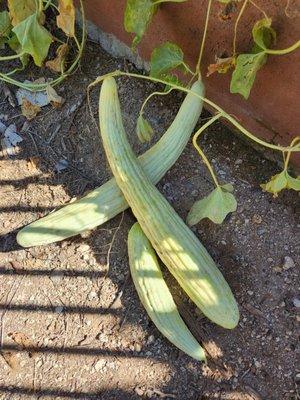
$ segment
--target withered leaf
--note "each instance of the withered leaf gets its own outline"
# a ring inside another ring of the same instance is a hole
[[[64,31],[64,32],[67,36],[74,37],[75,35],[75,9],[74,5],[73,0],[59,0],[58,3],[58,8],[59,14],[57,17],[57,26]]]
[[[216,58],[216,63],[208,65],[207,77],[208,77],[214,73],[216,72],[221,73],[225,73],[230,69],[234,67],[236,62],[236,58],[234,57],[229,57],[227,58]]]
[[[22,114],[29,120],[31,120],[40,112],[41,108],[39,105],[33,104],[27,99],[25,98],[23,98],[21,108]]]
[[[53,59],[46,62],[46,67],[47,67],[54,72],[61,72],[64,68],[65,59],[68,52],[68,45],[65,43],[64,43],[57,48],[56,53],[56,57]]]

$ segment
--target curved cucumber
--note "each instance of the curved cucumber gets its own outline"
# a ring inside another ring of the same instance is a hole
[[[206,361],[205,353],[203,349],[193,336],[185,324],[181,317],[168,287],[164,279],[155,253],[151,244],[140,227],[139,223],[135,223],[129,231],[128,240],[128,250],[130,269],[133,281],[139,297],[150,318],[160,332],[172,343],[181,350],[196,360]]]
[[[18,243],[23,247],[27,247],[46,244],[62,240],[69,237],[76,235],[86,230],[94,228],[104,223],[126,209],[128,205],[121,191],[113,178],[100,187],[94,190],[82,198],[61,208],[54,212],[32,223],[20,230],[17,236]],[[201,114],[203,102],[198,97],[188,94],[182,104],[173,122],[165,133],[155,145],[139,157],[140,164],[151,181],[156,184],[172,166],[181,154],[189,139]],[[192,86],[192,90],[199,95],[204,96],[204,85],[199,80]]]
[[[143,170],[129,144],[124,130],[118,97],[116,82],[112,77],[104,79],[100,94],[100,128],[104,147],[108,161],[117,183],[146,235],[159,256],[183,289],[191,299],[209,319],[225,328],[232,329],[237,325],[239,318],[239,313],[237,305],[229,286],[214,262],[204,247],[149,179]]]

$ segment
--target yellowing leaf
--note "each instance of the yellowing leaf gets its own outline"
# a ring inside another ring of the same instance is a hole
[[[154,6],[152,0],[127,0],[125,12],[124,17],[124,25],[126,32],[133,33],[136,35],[132,42],[132,46],[135,47],[139,43],[147,28],[157,8],[158,7]]]
[[[140,114],[137,121],[136,132],[138,137],[141,143],[142,143],[150,141],[153,135],[153,130],[149,122],[141,115]]]
[[[15,26],[36,12],[36,4],[37,4],[36,0],[8,0],[8,6],[10,17],[11,17],[12,25]]]
[[[68,52],[68,46],[65,42],[64,44],[60,45],[56,51],[56,57],[52,60],[47,61],[45,65],[54,72],[61,72],[64,68],[65,59]]]
[[[215,223],[220,224],[223,222],[228,213],[236,211],[237,206],[237,202],[234,196],[231,192],[233,189],[232,185],[226,184],[213,190],[209,195],[195,202],[192,207],[187,217],[187,222],[190,226],[196,224],[204,218],[208,218]]]
[[[257,71],[264,65],[267,59],[267,55],[263,52],[255,54],[242,54],[237,57],[236,66],[232,76],[230,87],[230,93],[239,93],[244,96],[245,99],[248,99],[252,87],[254,83]]]
[[[41,66],[48,53],[50,45],[52,41],[52,37],[50,33],[39,23],[38,19],[37,14],[33,14],[12,29],[16,35],[19,42],[21,46],[22,51],[32,56],[36,65]]]
[[[221,73],[226,73],[227,71],[235,66],[236,58],[234,57],[230,57],[226,58],[217,58],[216,63],[208,65],[208,71],[206,76],[208,77],[212,74],[216,72]]]
[[[11,29],[11,23],[9,15],[10,14],[6,11],[2,11],[4,12],[0,12],[0,44],[3,39],[7,39]]]
[[[300,179],[291,177],[288,172],[285,170],[280,173],[275,175],[265,184],[261,184],[260,186],[266,191],[272,193],[274,197],[277,197],[279,192],[284,189],[292,189],[296,191],[300,191]]]
[[[75,9],[74,5],[73,0],[59,0],[58,2],[58,6],[59,14],[57,17],[57,26],[64,31],[65,34],[70,37],[74,37],[75,35]]]
[[[22,113],[28,120],[32,120],[40,111],[41,110],[40,106],[31,103],[28,99],[24,98],[21,106]]]

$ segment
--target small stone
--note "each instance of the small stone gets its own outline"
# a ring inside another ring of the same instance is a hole
[[[262,365],[261,364],[259,361],[255,360],[254,363],[255,367],[258,369],[260,369]]]
[[[135,343],[134,346],[134,351],[135,351],[139,353],[142,349],[142,348],[141,344],[137,343]]]
[[[145,390],[139,387],[137,387],[136,386],[135,391],[138,396],[143,396],[145,392]]]
[[[91,291],[88,295],[88,300],[92,300],[97,298],[98,296],[96,291]]]
[[[238,159],[235,161],[235,165],[239,165],[243,163],[243,160],[242,159]]]
[[[267,261],[270,263],[274,261],[273,258],[269,257],[268,256]]]
[[[99,360],[95,363],[94,368],[97,372],[100,372],[104,368],[106,364],[106,360],[102,359],[103,360]]]
[[[248,292],[247,290],[247,294],[251,296],[255,293],[254,292],[249,290]]]
[[[293,260],[290,256],[286,256],[284,257],[283,268],[285,270],[289,270],[289,269],[294,267],[295,265],[294,261]]]
[[[261,224],[262,222],[262,217],[260,215],[256,214],[254,214],[252,218],[252,222],[257,224]]]
[[[147,343],[148,345],[152,344],[155,340],[155,339],[154,335],[150,335],[148,338]]]
[[[87,244],[82,244],[76,249],[80,252],[85,252],[90,250],[90,246]]]
[[[296,308],[300,308],[300,299],[296,298],[294,298],[293,301],[293,303]]]
[[[64,307],[62,306],[59,306],[55,307],[55,312],[58,313],[62,313],[64,311]]]

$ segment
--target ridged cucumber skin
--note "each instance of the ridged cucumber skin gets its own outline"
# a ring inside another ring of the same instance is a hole
[[[171,206],[151,182],[143,170],[128,142],[123,125],[116,83],[114,79],[110,77],[104,80],[102,86],[100,94],[100,127],[102,139],[107,158],[116,181],[146,235],[159,256],[183,289],[191,299],[209,319],[225,328],[232,329],[237,325],[239,318],[238,306],[226,281],[214,262],[204,247]]]
[[[126,209],[128,205],[121,191],[118,187],[114,178],[113,178],[100,187],[94,190],[82,198],[59,209],[36,221],[21,229],[17,235],[17,242],[24,247],[28,247],[47,244],[62,240],[98,226],[104,223]],[[152,182],[156,184],[172,166],[181,154],[187,143],[193,131],[202,111],[203,101],[197,97],[189,93],[184,100],[173,122],[160,140],[147,151],[138,158],[144,170]],[[192,90],[199,95],[204,96],[204,85],[199,80],[192,86]]]
[[[130,269],[132,278],[139,297],[150,318],[160,332],[172,343],[181,350],[193,358],[200,361],[205,361],[206,357],[203,349],[188,329],[181,317],[168,287],[164,279],[155,253],[151,244],[142,230],[139,223],[135,223],[129,231],[128,240],[128,250]]]

